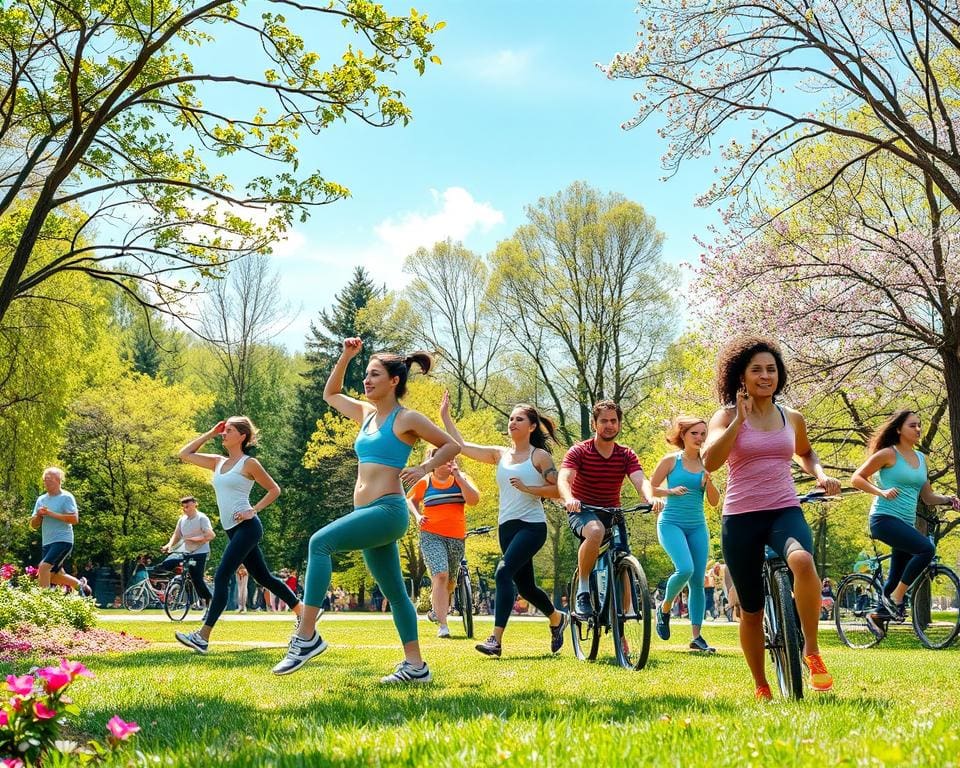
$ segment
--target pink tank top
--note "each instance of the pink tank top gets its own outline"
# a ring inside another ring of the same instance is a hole
[[[747,421],[741,427],[728,457],[729,473],[723,511],[723,516],[778,509],[797,506],[797,497],[791,473],[791,463],[795,448],[795,432],[789,419],[781,409],[785,424],[778,430],[769,432],[753,429]]]

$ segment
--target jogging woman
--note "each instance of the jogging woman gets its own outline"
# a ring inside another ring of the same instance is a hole
[[[212,483],[214,487],[221,525],[229,539],[214,577],[214,592],[201,628],[189,633],[175,632],[176,640],[199,653],[207,653],[211,633],[227,603],[231,578],[242,563],[257,583],[277,594],[300,616],[302,607],[294,594],[270,571],[259,545],[264,533],[258,514],[280,496],[280,488],[257,459],[248,455],[248,450],[257,443],[257,431],[251,420],[244,416],[233,416],[197,438],[181,449],[179,455],[181,460],[213,471]],[[218,436],[228,456],[196,453],[205,443]],[[255,483],[267,491],[256,504],[251,505],[249,497]]]
[[[717,392],[722,406],[710,420],[703,458],[704,468],[711,473],[728,463],[729,474],[723,509],[721,536],[723,555],[739,597],[741,612],[739,632],[742,650],[755,682],[757,699],[772,698],[764,670],[763,596],[762,571],[767,545],[784,558],[794,577],[794,596],[804,636],[803,660],[809,672],[811,687],[818,691],[830,690],[833,682],[820,654],[817,635],[820,606],[820,581],[814,564],[812,534],[799,506],[791,472],[793,458],[829,495],[839,492],[839,482],[826,475],[809,440],[802,414],[775,401],[787,384],[787,372],[780,350],[772,341],[757,337],[741,337],[730,342],[720,353],[718,361]]]
[[[925,456],[915,448],[921,438],[921,419],[915,411],[904,409],[896,412],[873,434],[868,444],[868,459],[852,476],[850,485],[875,497],[869,515],[870,536],[890,545],[892,552],[888,574],[877,610],[866,617],[869,629],[878,637],[882,637],[890,620],[901,621],[905,618],[905,599],[907,590],[931,561],[935,553],[934,544],[915,528],[918,500],[929,506],[951,504],[956,509],[960,508],[960,500],[955,496],[944,496],[934,493],[929,480]],[[875,485],[870,479],[876,474],[879,484]]]
[[[562,648],[564,631],[569,621],[568,614],[556,610],[548,595],[536,585],[532,559],[546,542],[547,527],[542,498],[558,498],[557,471],[547,445],[555,438],[554,423],[531,406],[523,404],[515,406],[509,417],[508,428],[512,444],[510,448],[469,443],[464,440],[452,419],[449,409],[449,394],[445,393],[441,402],[441,416],[447,430],[461,446],[465,457],[497,466],[496,477],[499,493],[498,538],[503,556],[496,569],[495,625],[492,635],[475,647],[482,654],[500,657],[502,652],[502,637],[514,603],[513,592],[515,583],[518,593],[549,619],[551,634],[551,652],[556,653]]]
[[[367,403],[342,394],[344,375],[350,360],[360,352],[363,342],[358,338],[346,338],[343,343],[343,350],[326,383],[323,400],[360,426],[354,445],[359,461],[353,511],[323,527],[311,537],[305,581],[304,612],[297,631],[291,639],[286,657],[273,668],[275,675],[289,674],[326,649],[327,644],[316,631],[317,618],[331,579],[333,553],[362,550],[364,561],[392,607],[393,619],[403,645],[404,659],[391,674],[380,679],[384,683],[426,683],[433,678],[421,656],[415,609],[406,591],[396,542],[407,532],[409,514],[402,483],[414,484],[437,467],[450,461],[460,450],[455,441],[419,412],[403,408],[398,401],[405,394],[409,372],[414,363],[426,374],[433,361],[424,351],[406,357],[385,353],[372,354],[363,383]],[[439,448],[434,455],[419,466],[406,467],[413,446],[421,438]]]
[[[675,571],[668,579],[664,597],[657,613],[656,633],[663,641],[670,638],[669,619],[673,601],[689,582],[688,611],[692,634],[690,649],[706,652],[714,651],[701,635],[701,626],[706,612],[705,573],[709,551],[709,535],[704,512],[704,496],[713,507],[719,503],[719,494],[701,460],[700,450],[706,438],[707,426],[704,420],[682,415],[675,419],[666,436],[667,442],[682,450],[666,455],[656,467],[651,478],[654,496],[666,496],[665,508],[657,517],[658,539],[674,565]]]

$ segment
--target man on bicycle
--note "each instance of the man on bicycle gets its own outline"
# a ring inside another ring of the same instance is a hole
[[[601,400],[593,406],[591,424],[595,436],[571,447],[564,457],[559,474],[558,487],[561,499],[568,513],[568,522],[573,532],[581,541],[578,554],[579,580],[572,614],[578,619],[587,620],[593,613],[589,591],[589,576],[599,556],[599,550],[610,523],[609,516],[582,510],[581,505],[604,507],[620,507],[620,489],[625,479],[629,479],[643,499],[654,507],[656,513],[663,505],[663,500],[655,497],[634,450],[614,442],[621,431],[622,408],[613,400]]]
[[[160,549],[165,553],[171,553],[182,541],[184,554],[194,563],[188,567],[190,577],[198,596],[208,605],[212,595],[204,579],[205,562],[210,552],[209,542],[216,538],[209,518],[197,509],[197,500],[192,496],[185,496],[180,501],[182,514],[168,543]],[[172,570],[179,558],[174,557],[165,559],[155,570]]]

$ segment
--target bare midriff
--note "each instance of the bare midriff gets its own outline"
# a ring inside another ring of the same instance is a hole
[[[382,496],[393,494],[403,494],[403,489],[399,477],[400,469],[381,464],[369,463],[360,463],[358,470],[358,475],[353,496],[354,506],[358,508],[369,505]]]

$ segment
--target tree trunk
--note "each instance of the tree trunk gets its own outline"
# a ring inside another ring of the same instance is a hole
[[[948,419],[953,456],[954,476],[954,488],[960,488],[960,467],[958,467],[958,458],[960,458],[960,354],[960,350],[955,345],[949,348],[943,348],[941,351],[948,407]]]

